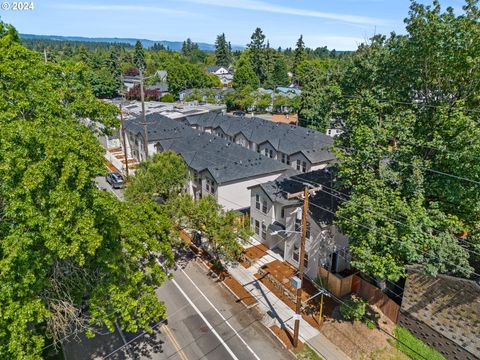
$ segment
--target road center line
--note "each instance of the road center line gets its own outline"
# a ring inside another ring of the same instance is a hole
[[[166,325],[162,325],[162,327],[161,327],[165,332],[167,336],[170,340],[174,346],[176,351],[180,356],[182,359],[183,360],[188,360],[188,359],[178,343],[175,338],[173,334],[170,329]]]
[[[184,270],[180,268],[180,271],[184,274],[197,290],[224,321],[232,330],[234,333],[241,341],[247,348],[257,360],[261,360],[260,358],[254,351],[245,341],[240,335],[227,320],[221,313],[207,297],[187,274]]]
[[[217,338],[224,347],[232,357],[235,360],[239,360],[230,348],[216,331],[214,328],[201,312],[195,305],[193,302],[178,284],[173,278],[171,281],[177,288],[189,303],[192,307],[198,314],[206,324],[209,329]]]

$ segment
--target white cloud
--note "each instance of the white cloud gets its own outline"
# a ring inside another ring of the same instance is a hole
[[[189,16],[194,14],[184,11],[176,10],[172,9],[153,6],[127,5],[106,5],[84,4],[78,4],[73,3],[69,4],[57,4],[53,5],[54,8],[59,9],[66,10],[89,11],[121,12],[150,12],[166,14],[170,15],[183,16]]]
[[[309,17],[313,17],[339,21],[347,23],[369,25],[387,25],[390,23],[384,19],[380,19],[369,17],[345,14],[324,12],[290,7],[272,4],[255,0],[181,0],[181,1],[206,5],[241,9],[267,12],[287,15]]]

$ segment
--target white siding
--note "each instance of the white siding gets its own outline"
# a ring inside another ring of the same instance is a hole
[[[279,242],[278,241],[275,236],[271,236],[268,228],[275,220],[275,206],[269,198],[265,193],[260,187],[255,187],[251,192],[250,217],[251,219],[252,229],[254,233],[253,237],[260,242],[265,244],[269,248],[275,247],[275,241]],[[266,235],[266,239],[263,239],[261,234],[262,226],[261,228],[262,223],[267,227]],[[255,220],[259,221],[260,227],[260,233],[258,234],[255,233]],[[256,198],[258,194],[260,202],[260,209],[257,209],[256,204]],[[263,202],[266,202],[267,208],[266,212],[263,211]]]
[[[306,171],[304,172],[310,172],[311,170],[311,164],[308,160],[304,155],[300,153],[297,153],[290,156],[290,163],[292,168],[297,169],[297,161],[299,160],[301,164],[304,162],[306,163]],[[299,171],[301,171],[303,172],[302,166],[301,165]]]
[[[250,207],[250,191],[248,187],[261,183],[275,180],[277,178],[282,174],[280,173],[264,176],[263,176],[227,184],[219,186],[217,192],[218,194],[217,199],[219,204],[223,206],[227,209],[238,209]]]
[[[249,142],[244,135],[240,133],[241,134],[237,134],[234,139],[235,143],[242,146],[242,147],[249,148]]]
[[[270,143],[266,142],[261,144],[257,148],[261,154],[272,158],[275,159],[276,159],[277,153],[275,149]],[[269,154],[270,154],[271,151],[272,155],[271,157]],[[267,153],[266,152],[264,151],[267,151]]]

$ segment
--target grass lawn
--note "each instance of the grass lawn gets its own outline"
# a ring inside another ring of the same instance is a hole
[[[412,333],[405,328],[400,326],[396,326],[395,331],[395,337],[400,341],[393,341],[395,342],[394,346],[414,360],[422,360],[426,359],[433,360],[446,360],[446,358],[440,353],[419,339],[415,337]],[[418,353],[422,355],[422,357],[417,354],[408,348],[414,349]],[[402,345],[402,343],[406,344],[408,347]]]
[[[304,344],[302,348],[299,350],[295,351],[295,354],[298,360],[325,360],[321,357],[312,349],[306,344]]]

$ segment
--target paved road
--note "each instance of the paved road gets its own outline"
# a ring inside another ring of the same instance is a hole
[[[261,318],[254,309],[246,309],[241,303],[237,303],[235,297],[220,283],[207,276],[207,269],[199,262],[192,260],[183,269],[179,267],[174,273],[174,279],[163,284],[157,291],[159,299],[166,303],[168,323],[158,324],[153,334],[130,334],[121,332],[118,328],[111,334],[106,331],[104,335],[100,335],[89,341],[83,335],[79,335],[80,342],[72,340],[64,346],[66,360],[95,359],[138,360],[198,360],[202,359],[215,360],[265,360],[272,359],[285,360],[295,359],[261,323]],[[121,191],[111,189],[102,176],[96,179],[98,185],[110,191],[122,199],[123,195]]]
[[[104,176],[99,176],[95,178],[95,182],[98,186],[100,188],[110,192],[114,194],[119,200],[123,201],[124,199],[123,190],[119,189],[113,189],[110,185],[106,180]]]
[[[127,360],[131,359],[152,360],[227,360],[270,359],[289,360],[294,358],[260,322],[261,319],[254,309],[247,309],[235,300],[234,296],[220,284],[206,275],[206,267],[192,260],[184,269],[179,268],[174,274],[174,279],[165,283],[157,291],[158,297],[166,303],[168,324],[159,324],[152,335],[146,334],[123,334],[117,329],[115,333],[97,337],[92,340],[86,340],[83,336],[80,343],[73,341],[65,346],[66,360],[89,359],[106,359]]]

